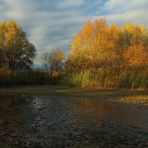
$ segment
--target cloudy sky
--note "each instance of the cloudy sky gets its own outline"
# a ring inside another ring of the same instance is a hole
[[[0,21],[12,19],[14,20],[22,26],[24,31],[26,32],[29,39],[37,48],[38,55],[40,55],[44,52],[51,50],[53,48],[61,48],[67,52],[69,51],[71,42],[76,33],[80,31],[86,20],[104,17],[106,18],[109,24],[115,23],[121,25],[128,22],[129,23],[140,24],[148,26],[148,0],[0,0]],[[39,62],[38,57],[35,62]]]

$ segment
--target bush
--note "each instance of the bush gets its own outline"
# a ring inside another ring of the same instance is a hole
[[[56,84],[58,83],[61,76],[60,75],[56,75],[55,77],[50,74],[45,72],[35,71],[14,71],[6,69],[0,69],[0,87],[6,86],[10,86],[25,85],[34,85],[51,84]]]
[[[139,89],[139,88],[143,89],[148,88],[148,68],[146,67],[141,68],[137,67],[107,67],[105,68],[100,68],[96,70],[89,70],[77,73],[66,74],[62,77],[61,84],[79,87],[100,88],[124,88]]]

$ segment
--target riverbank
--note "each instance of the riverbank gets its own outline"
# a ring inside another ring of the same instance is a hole
[[[59,86],[44,85],[40,86],[30,86],[18,87],[4,88],[0,88],[0,95],[40,95],[38,96],[46,95],[44,96],[51,95],[68,97],[70,96],[73,97],[87,97],[105,99],[112,99],[112,101],[123,103],[138,104],[147,104],[148,102],[148,91],[142,91],[123,89],[93,89],[81,88],[71,87]]]
[[[0,147],[33,147],[47,147],[51,148],[60,147],[67,147],[78,148],[84,147],[89,148],[94,147],[98,147],[102,148],[107,147],[129,147],[133,148],[135,147],[142,148],[148,146],[148,122],[147,118],[148,108],[148,93],[143,91],[119,90],[109,90],[89,89],[58,86],[26,86],[24,87],[0,88]]]

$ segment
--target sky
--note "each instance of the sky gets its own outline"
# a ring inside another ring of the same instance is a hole
[[[131,23],[139,25],[144,25],[148,28],[148,0],[0,0],[0,22],[12,19],[22,26],[23,30],[26,32],[27,36],[32,43],[36,46],[38,56],[35,60],[35,64],[40,62],[39,57],[45,52],[50,51],[55,48],[59,48],[63,50],[67,53],[70,51],[70,46],[72,41],[74,37],[82,28],[82,27],[87,20],[91,20],[99,18],[105,18],[109,25],[115,23],[121,26],[125,23]]]

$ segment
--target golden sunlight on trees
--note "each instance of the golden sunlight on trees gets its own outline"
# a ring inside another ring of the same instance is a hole
[[[70,53],[67,58],[61,50],[54,49],[49,53],[44,53],[42,56],[42,63],[46,71],[32,73],[32,78],[30,75],[31,73],[24,73],[25,79],[22,79],[22,74],[15,72],[19,69],[29,68],[33,61],[36,52],[35,48],[28,40],[25,33],[23,32],[22,28],[13,21],[11,21],[0,23],[0,74],[1,72],[0,82],[5,85],[10,85],[7,82],[8,79],[5,79],[5,72],[12,85],[13,81],[17,84],[22,84],[26,83],[26,78],[28,81],[28,83],[37,83],[41,84],[51,82],[57,83],[68,84],[72,86],[91,87],[99,87],[106,88],[104,87],[113,88],[148,88],[148,29],[143,26],[139,26],[131,24],[126,24],[122,26],[119,26],[115,24],[108,25],[105,19],[99,19],[94,21],[87,21],[81,31],[77,34],[73,40],[71,45],[71,49]]]
[[[126,24],[122,27],[118,27],[118,26],[114,24],[110,26],[109,27],[104,19],[100,19],[93,22],[94,21],[87,21],[82,30],[77,34],[72,43],[71,48],[71,52],[68,59],[66,63],[66,67],[68,70],[75,71],[81,71],[100,68],[101,67],[119,66],[121,65],[132,66],[136,65],[147,64],[147,60],[148,56],[147,54],[148,42],[148,31],[145,27],[141,26],[138,26],[130,24]]]
[[[71,51],[65,66],[67,74],[68,73],[64,80],[70,84],[70,85],[74,85],[84,87],[95,87],[93,86],[99,87],[120,88],[124,87],[130,88],[128,87],[135,88],[147,88],[148,84],[148,40],[148,29],[143,26],[139,26],[131,24],[126,24],[120,27],[115,24],[109,26],[104,19],[99,19],[94,21],[87,21],[81,31],[77,34],[73,40],[71,47]]]
[[[124,53],[123,55],[125,60],[128,65],[135,66],[143,66],[148,65],[148,46],[146,47],[145,47],[141,44],[133,44],[135,45],[131,46],[123,51]]]
[[[89,67],[93,67],[97,65],[95,64],[98,57],[98,54],[97,49],[94,48],[96,41],[95,36],[96,38],[97,33],[96,33],[93,25],[92,22],[88,21],[84,26],[84,27],[80,33],[76,36],[72,43],[72,49],[71,54],[67,62],[72,64],[71,68],[76,68],[77,70],[84,69],[88,68]],[[95,59],[94,57],[95,55]],[[77,64],[76,62],[77,60]]]
[[[126,48],[135,44],[139,44],[140,42],[143,46],[147,46],[148,44],[148,30],[143,26],[137,26],[130,24],[125,24],[122,29],[122,33],[120,42],[121,44],[121,48]]]
[[[35,55],[36,50],[33,44],[29,42],[27,38],[25,33],[19,25],[17,25],[15,21],[12,20],[10,21],[0,23],[0,67],[3,67],[13,69],[24,69],[29,68],[32,63],[33,63],[33,59]]]

